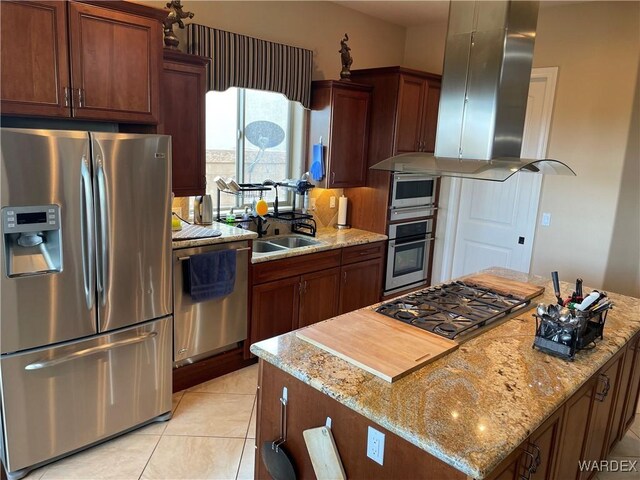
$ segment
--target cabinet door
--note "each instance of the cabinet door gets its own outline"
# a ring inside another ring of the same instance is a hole
[[[395,154],[420,151],[421,147],[423,106],[425,101],[426,87],[427,85],[425,80],[421,78],[404,75],[400,75],[399,93],[395,131],[396,131],[394,149]]]
[[[73,116],[77,118],[142,123],[158,123],[159,109],[159,89],[162,35],[159,21],[91,5],[69,2],[69,25],[71,52],[71,72],[75,98]]]
[[[370,95],[368,91],[347,90],[335,87],[333,92],[331,129],[329,149],[328,188],[356,187],[365,185],[366,179],[368,134],[369,105]]]
[[[579,460],[584,459],[585,444],[589,425],[591,407],[595,385],[595,381],[589,380],[580,390],[569,399],[565,405],[563,415],[563,424],[561,438],[559,443],[558,458],[562,460],[557,462],[557,466],[555,478],[562,480],[574,480],[579,477]]]
[[[622,360],[622,364],[620,376],[619,389],[614,409],[611,432],[609,436],[607,455],[611,451],[616,443],[623,438],[625,432],[624,428],[623,415],[625,411],[625,406],[626,400],[629,396],[634,355],[633,349],[630,344],[625,350]]]
[[[382,281],[382,258],[346,265],[341,267],[341,272],[342,280],[340,290],[339,314],[352,311],[379,302],[380,298]]]
[[[609,362],[608,366],[598,375],[595,389],[586,451],[583,459],[596,461],[606,458],[606,447],[607,443],[614,411],[615,401],[619,384],[620,374],[620,369],[622,365],[623,357],[619,354],[617,358]],[[591,472],[583,472],[580,478],[589,478]]]
[[[300,276],[285,279],[254,286],[252,292],[252,308],[251,343],[273,337],[290,331],[297,327],[300,281]]]
[[[66,10],[66,2],[58,1],[18,2],[1,1],[0,6],[1,26],[0,31],[0,89],[2,114],[69,117],[71,112],[68,95],[69,75]]]
[[[204,195],[206,186],[205,175],[205,114],[206,72],[205,66],[190,65],[177,62],[165,62],[162,82],[164,95],[161,101],[162,109],[162,121],[159,130],[162,134],[172,135],[172,192],[177,196]]]
[[[623,427],[622,436],[625,433],[634,421],[637,406],[640,395],[640,335],[637,335],[629,347],[628,354],[633,354],[632,368],[631,377],[628,389],[625,407],[625,412],[623,418]]]
[[[301,290],[299,310],[298,327],[299,328],[336,316],[338,313],[338,303],[340,284],[340,268],[334,268],[301,276]]]
[[[530,478],[535,479],[544,480],[552,478],[552,473],[554,469],[558,451],[560,430],[562,419],[563,408],[560,408],[539,427],[531,436],[529,443],[531,447],[527,450],[535,455],[539,455],[540,464],[537,467],[535,472],[531,474]],[[527,460],[526,466],[530,465]]]
[[[429,80],[426,96],[426,100],[423,117],[422,133],[423,151],[428,152],[434,152],[435,148],[435,144],[437,124],[441,88],[440,83],[434,80]]]

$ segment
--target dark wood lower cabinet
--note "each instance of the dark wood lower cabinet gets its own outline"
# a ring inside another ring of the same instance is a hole
[[[620,375],[620,368],[622,365],[623,356],[620,354],[612,360],[608,362],[607,366],[596,378],[594,387],[591,392],[593,396],[589,430],[585,444],[585,452],[582,459],[596,461],[607,457],[608,451],[606,447],[609,435],[611,431],[615,402],[619,387]],[[581,472],[580,479],[586,479],[591,478],[595,472]]]
[[[383,271],[383,257],[385,242],[372,243],[255,264],[252,270],[252,303],[250,344],[278,335],[360,308],[377,303],[380,299]]]
[[[339,311],[340,315],[363,307],[377,303],[380,299],[382,282],[383,268],[381,259],[376,259],[342,266],[341,270],[342,284],[340,292]]]
[[[338,313],[338,302],[340,287],[340,268],[333,268],[326,270],[304,275],[300,278],[301,284],[298,324],[297,329],[336,316]]]
[[[296,327],[298,322],[299,277],[294,277],[258,285],[253,287],[252,298],[251,343],[273,337],[290,331]]]
[[[580,472],[580,461],[606,459],[611,452],[612,437],[624,435],[633,419],[640,387],[640,374],[639,357],[640,333],[633,339],[548,418],[486,478],[492,480],[562,480],[589,479],[595,476],[595,471]],[[261,360],[259,383],[257,445],[279,436],[279,400],[283,387],[287,386],[289,393],[287,450],[293,459],[299,478],[316,478],[302,436],[302,430],[324,425],[327,415],[332,418],[332,431],[348,478],[421,478],[430,479],[467,478],[463,474],[334,400]],[[366,457],[366,430],[369,425],[386,434],[384,467]],[[256,479],[270,478],[264,466],[258,448],[256,458]],[[624,410],[626,416],[619,415]],[[621,421],[616,426],[616,418]]]

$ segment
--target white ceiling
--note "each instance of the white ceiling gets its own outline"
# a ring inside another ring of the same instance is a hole
[[[335,1],[333,2],[340,5],[398,25],[407,27],[412,26],[422,25],[433,22],[440,22],[444,21],[448,18],[449,0],[437,0],[405,1],[401,0],[387,1],[352,0],[350,1]],[[574,3],[580,3],[585,0],[562,1],[552,0],[540,1],[541,8],[563,5]]]

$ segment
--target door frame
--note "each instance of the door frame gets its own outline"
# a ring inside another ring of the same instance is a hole
[[[443,240],[441,244],[441,255],[442,261],[439,276],[434,275],[433,282],[444,282],[450,280],[452,275],[456,240],[457,227],[460,209],[460,203],[462,187],[462,178],[451,177],[449,192],[447,201],[448,209],[447,215],[442,215],[444,222],[441,221]],[[541,131],[537,144],[537,151],[536,158],[545,158],[547,153],[549,136],[558,74],[558,66],[548,67],[532,68],[531,79],[544,79],[548,86],[547,92],[552,92],[543,99],[542,126]],[[538,181],[534,182],[530,208],[537,212],[539,204],[542,182],[542,175],[536,175]],[[534,225],[530,251],[529,266],[531,263],[532,255],[535,238],[535,225]],[[537,214],[534,218],[537,224]]]

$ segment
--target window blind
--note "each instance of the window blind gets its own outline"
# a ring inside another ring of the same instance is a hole
[[[188,52],[212,59],[207,75],[210,90],[223,91],[231,87],[248,88],[283,93],[288,99],[300,102],[305,108],[310,108],[310,102],[313,60],[313,51],[305,49],[267,41],[192,23],[187,26],[188,42]]]

